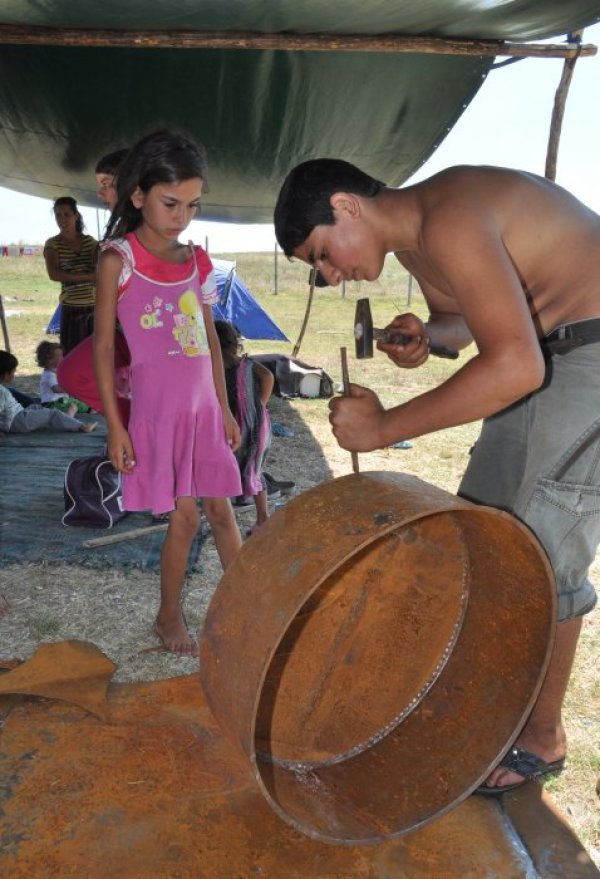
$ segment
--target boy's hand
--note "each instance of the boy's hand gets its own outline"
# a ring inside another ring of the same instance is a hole
[[[391,323],[384,329],[411,337],[410,341],[403,345],[392,344],[381,341],[377,341],[377,348],[383,352],[398,366],[404,368],[415,368],[422,365],[429,358],[429,341],[424,323],[415,314],[407,313],[395,317]]]
[[[387,445],[382,433],[385,410],[376,394],[369,389],[355,384],[350,384],[350,397],[337,397],[330,400],[329,405],[330,413],[329,420],[332,426],[332,431],[341,447],[350,451],[363,452],[372,451]]]
[[[118,471],[126,474],[131,473],[136,463],[132,444],[128,433],[122,425],[117,427],[109,428],[108,443],[108,454],[113,467]]]
[[[226,441],[234,453],[240,446],[241,442],[241,435],[239,426],[230,410],[228,408],[223,410],[223,417]]]

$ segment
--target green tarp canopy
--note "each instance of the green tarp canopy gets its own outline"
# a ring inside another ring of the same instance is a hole
[[[562,35],[600,20],[600,3],[583,0],[319,0],[33,0],[2,0],[0,7],[0,186],[50,198],[71,193],[84,205],[99,205],[92,183],[96,158],[159,126],[179,126],[205,145],[209,166],[209,191],[202,201],[203,218],[244,222],[271,222],[274,201],[283,176],[299,161],[319,156],[337,156],[352,161],[391,185],[400,185],[431,155],[481,86],[494,61],[494,56],[405,52],[337,51],[335,36],[413,35],[422,37],[525,41]],[[97,45],[89,36],[108,29],[121,32],[270,34],[290,37],[312,34],[328,37],[329,51],[250,48],[157,48]],[[83,45],[37,45],[2,38],[2,27],[81,29]]]

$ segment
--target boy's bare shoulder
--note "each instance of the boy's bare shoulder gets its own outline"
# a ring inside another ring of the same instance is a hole
[[[501,228],[510,199],[510,191],[519,181],[512,176],[500,180],[496,169],[481,166],[455,166],[444,170],[414,187],[420,207],[421,239],[423,243],[429,239],[447,238],[450,233],[454,241],[477,230],[490,232],[492,228]]]
[[[450,230],[455,241],[462,236],[489,237],[522,226],[524,222],[548,223],[548,217],[565,218],[583,210],[583,206],[567,192],[552,182],[532,173],[499,167],[466,165],[447,168],[415,187],[421,210],[421,236],[437,238]]]

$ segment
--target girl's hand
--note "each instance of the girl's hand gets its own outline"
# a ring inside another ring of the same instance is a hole
[[[330,400],[329,405],[330,413],[329,420],[332,426],[332,431],[341,447],[350,451],[367,452],[384,447],[386,443],[382,433],[385,410],[376,394],[369,389],[355,384],[350,384],[350,397],[337,397]]]
[[[226,440],[232,451],[234,452],[240,447],[241,439],[240,429],[238,424],[230,410],[227,408],[223,410],[223,417]]]
[[[109,428],[108,443],[108,452],[111,463],[116,470],[122,473],[131,473],[136,463],[132,444],[128,433],[121,424],[117,427]]]
[[[415,314],[407,313],[395,317],[385,329],[394,332],[402,334],[410,337],[410,341],[403,345],[394,344],[378,341],[377,348],[382,351],[398,366],[404,368],[415,368],[422,365],[429,357],[429,341],[424,323]]]

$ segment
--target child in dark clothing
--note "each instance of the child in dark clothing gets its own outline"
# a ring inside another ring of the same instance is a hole
[[[235,454],[240,469],[243,495],[253,498],[256,509],[256,523],[246,534],[250,535],[268,519],[268,496],[261,470],[271,441],[271,428],[269,415],[266,407],[274,386],[274,378],[270,370],[261,364],[242,354],[241,337],[234,325],[226,321],[216,320],[215,327],[221,346],[229,406],[240,428],[242,442]]]

